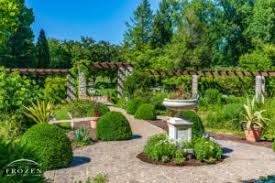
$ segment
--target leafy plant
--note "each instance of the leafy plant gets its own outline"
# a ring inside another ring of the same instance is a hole
[[[71,143],[64,131],[56,126],[43,123],[34,125],[34,126],[27,130],[23,136],[21,142],[26,148],[33,149],[35,155],[45,170],[67,167],[72,160],[73,155]]]
[[[13,140],[18,137],[23,133],[23,129],[24,129],[22,122],[23,124],[23,119],[22,115],[10,114],[6,113],[8,114],[3,113],[0,117],[0,137],[4,138],[5,139],[13,139]]]
[[[140,105],[135,114],[135,118],[139,119],[148,120],[155,120],[156,118],[156,112],[154,106],[150,104],[143,104],[141,105]]]
[[[76,141],[82,143],[83,145],[87,145],[90,144],[89,130],[85,127],[80,127],[80,128],[74,131],[74,136]]]
[[[128,102],[127,108],[127,112],[130,114],[135,114],[137,110],[144,102],[141,98],[135,98],[131,100]]]
[[[31,103],[33,104],[29,107],[24,106],[24,107],[26,111],[24,114],[35,122],[38,123],[45,123],[49,122],[51,113],[52,111],[52,105],[50,103],[43,101],[38,101],[35,103]]]
[[[249,130],[254,128],[255,126],[255,125],[261,128],[264,128],[266,124],[267,120],[268,122],[269,120],[270,119],[263,117],[262,113],[266,111],[267,110],[263,110],[257,111],[255,104],[255,98],[254,98],[250,101],[251,100],[247,99],[247,104],[244,104],[244,109],[245,113],[244,116],[245,120],[241,123],[244,123],[246,125],[246,129]]]
[[[175,157],[175,153],[177,150],[176,145],[169,141],[166,136],[165,134],[159,134],[151,137],[147,143],[144,148],[144,154],[149,158],[152,160],[159,161],[163,161],[163,159],[167,160],[165,162],[169,161]]]
[[[186,153],[182,152],[184,151],[178,150],[177,150],[175,154],[175,162],[178,166],[179,165],[183,164],[186,160]]]
[[[108,112],[100,118],[97,124],[96,133],[96,137],[101,140],[108,141],[123,140],[127,140],[131,138],[132,136],[132,131],[129,123],[126,117],[122,114],[118,112]]]
[[[23,105],[27,105],[34,101],[38,98],[40,97],[40,89],[31,80],[24,76],[20,76],[18,72],[14,72],[9,74],[3,71],[3,68],[0,68],[0,111],[5,112],[13,112],[19,110],[21,110]]]
[[[272,147],[273,151],[275,151],[275,140],[273,140]]]
[[[93,183],[107,183],[108,181],[108,175],[106,174],[100,173],[96,175],[93,179]]]
[[[46,100],[54,104],[58,104],[63,102],[65,99],[67,95],[66,92],[66,78],[58,77],[48,77],[45,81],[45,87],[43,91],[45,96]]]
[[[200,137],[202,138],[197,139],[194,146],[195,155],[197,160],[208,162],[213,162],[213,160],[220,160],[222,157],[222,149],[219,144],[216,143],[204,137]]]

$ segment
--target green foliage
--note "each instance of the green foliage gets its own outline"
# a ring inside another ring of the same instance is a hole
[[[221,101],[221,96],[220,92],[216,89],[208,89],[205,91],[204,98],[207,101],[204,101],[208,104],[219,104]]]
[[[53,125],[49,125],[44,123],[40,124],[34,126],[27,130],[27,132],[23,135],[22,140],[22,144],[29,148],[34,150],[35,155],[39,160],[45,170],[61,168],[68,166],[71,161],[72,161],[73,155],[72,149],[70,141],[63,130]]]
[[[74,137],[75,141],[76,141],[83,144],[83,145],[87,145],[90,144],[89,130],[85,127],[80,127],[80,128],[74,131]]]
[[[261,128],[263,129],[266,125],[266,122],[271,120],[263,116],[263,112],[266,112],[266,110],[262,110],[258,111],[255,103],[255,99],[254,97],[251,101],[248,99],[247,98],[247,103],[243,105],[244,109],[244,119],[243,123],[245,123],[247,131],[254,128],[254,125],[256,125]]]
[[[21,114],[16,114],[2,113],[0,117],[0,138],[12,140],[14,140],[20,136],[23,132],[24,127],[23,122],[23,118]]]
[[[66,78],[58,77],[48,77],[45,81],[45,85],[44,92],[43,90],[46,100],[52,103],[53,104],[58,104],[64,102],[64,99],[65,101],[67,95],[66,92],[67,87]]]
[[[69,103],[61,108],[61,111],[64,111],[60,113],[62,116],[66,116],[65,113],[71,113],[69,114],[73,116],[71,117],[90,117],[94,116],[95,112],[99,112],[101,116],[102,115],[103,115],[109,111],[109,109],[106,105],[98,103],[97,105],[96,103],[86,100],[74,100]],[[56,118],[59,118],[60,120],[60,116]],[[60,110],[58,111],[60,112]]]
[[[115,105],[115,106],[125,109],[127,109],[127,102],[125,98],[121,97],[122,98],[119,98]]]
[[[106,174],[100,173],[96,175],[93,179],[93,183],[107,183],[108,181],[108,175]]]
[[[27,77],[21,76],[17,73],[16,72],[9,74],[4,72],[3,69],[0,69],[0,111],[7,112],[11,112],[22,109],[23,105],[27,105],[34,101],[38,98],[39,92],[39,91],[38,87],[34,85],[31,80],[27,79]]]
[[[19,144],[14,142],[15,141],[6,141],[2,139],[0,141],[0,167],[3,167],[0,171],[0,182],[6,183],[16,183],[20,182],[25,183],[23,182],[34,183],[46,183],[46,181],[43,176],[32,176],[34,175],[28,176],[5,176],[4,173],[4,167],[8,165],[10,163],[16,160],[21,159],[29,159],[35,161],[37,161],[36,157],[34,156],[34,152],[30,149],[24,147]]]
[[[202,161],[206,161],[206,162],[210,160],[220,160],[222,157],[222,148],[216,143],[204,137],[200,137],[202,138],[197,139],[195,143],[194,148],[196,159]]]
[[[127,140],[131,138],[132,136],[132,131],[128,121],[121,113],[117,112],[109,112],[107,113],[101,117],[97,124],[96,133],[96,137],[101,140],[108,141],[123,140]]]
[[[183,151],[177,150],[175,154],[175,161],[176,165],[180,165],[184,163],[186,159],[186,155]]]
[[[42,29],[39,34],[39,35],[36,47],[37,53],[37,61],[38,59],[37,67],[40,68],[48,68],[50,64],[50,58],[48,42],[45,33],[46,32]]]
[[[135,114],[135,118],[139,119],[148,120],[155,120],[156,118],[156,112],[154,106],[150,104],[143,104],[141,105],[140,105]]]
[[[144,102],[141,98],[135,98],[133,99],[128,102],[127,109],[127,113],[131,114],[135,114],[138,109]]]
[[[272,148],[274,152],[275,150],[275,139],[272,144]]]
[[[193,123],[192,128],[192,138],[196,139],[197,138],[202,136],[205,132],[203,124],[201,119],[198,114],[192,111],[185,111],[183,112],[179,114],[178,113],[178,117],[187,119],[188,120],[192,122]]]
[[[144,154],[150,158],[151,160],[160,161],[161,161],[165,160],[165,162],[171,161],[175,156],[175,154],[177,150],[176,145],[170,142],[167,138],[165,134],[159,134],[151,137],[147,143],[144,148]]]
[[[32,103],[32,105],[27,107],[25,105],[24,107],[26,111],[24,114],[35,122],[38,123],[48,123],[50,119],[50,117],[52,110],[52,106],[51,104],[44,101],[37,101],[36,103]]]

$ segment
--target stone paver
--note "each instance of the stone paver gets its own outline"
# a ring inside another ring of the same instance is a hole
[[[164,132],[159,128],[154,126],[142,120],[138,120],[128,115],[122,109],[112,108],[112,110],[123,112],[130,122],[134,134],[142,136],[141,138],[137,138],[129,141],[103,142],[98,143],[73,151],[77,161],[83,158],[90,158],[90,162],[67,168],[54,171],[45,172],[46,177],[52,179],[57,183],[69,183],[80,180],[85,180],[88,176],[92,177],[98,173],[107,173],[110,181],[114,183],[167,183],[214,183],[239,182],[256,178],[267,175],[275,175],[275,154],[271,149],[228,141],[217,141],[223,146],[228,157],[221,164],[196,167],[169,167],[158,165],[153,165],[142,162],[135,157],[138,153],[142,152],[144,144],[150,135]]]

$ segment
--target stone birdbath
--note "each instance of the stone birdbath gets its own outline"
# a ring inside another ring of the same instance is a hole
[[[168,126],[168,135],[171,140],[180,141],[191,142],[192,138],[192,122],[189,121],[185,119],[174,117],[175,114],[186,109],[191,109],[197,107],[198,101],[197,99],[164,99],[163,104],[168,110],[172,111],[171,115],[173,115],[167,120]]]

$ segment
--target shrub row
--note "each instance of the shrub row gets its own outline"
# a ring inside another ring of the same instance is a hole
[[[156,113],[155,106],[151,104],[147,104],[140,98],[136,98],[131,100],[130,100],[127,106],[127,111],[129,114],[133,114],[137,119],[150,120],[155,120],[156,118]]]

